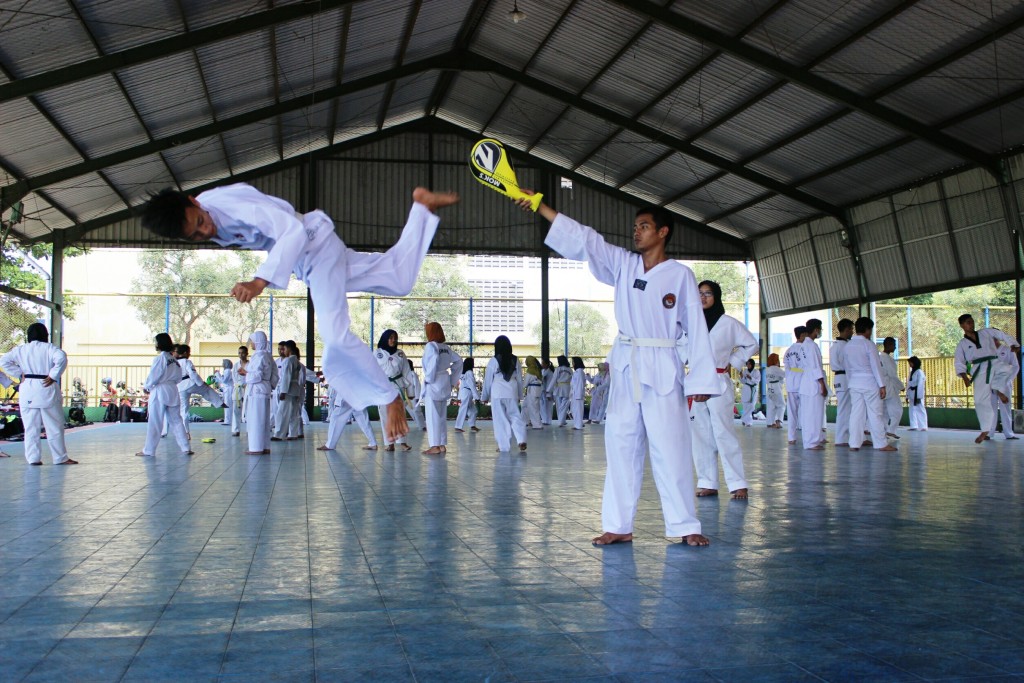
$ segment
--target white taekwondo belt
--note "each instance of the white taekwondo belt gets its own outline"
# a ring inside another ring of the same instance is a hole
[[[636,367],[635,351],[638,347],[661,348],[675,348],[681,344],[682,340],[669,339],[665,338],[640,338],[630,337],[620,333],[617,336],[617,340],[622,343],[631,346],[631,351],[630,360],[634,402],[639,403],[641,399],[641,387]]]

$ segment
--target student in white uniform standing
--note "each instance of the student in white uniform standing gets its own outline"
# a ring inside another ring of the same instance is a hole
[[[26,330],[26,342],[9,351],[0,358],[0,366],[5,374],[20,378],[19,393],[19,406],[24,427],[24,454],[29,465],[41,466],[41,429],[45,428],[53,465],[73,465],[79,463],[68,457],[64,440],[64,414],[59,381],[67,366],[67,356],[61,349],[49,342],[48,329],[41,323],[32,323]]]
[[[278,368],[278,384],[273,393],[278,400],[271,441],[291,440],[297,438],[294,424],[298,417],[298,410],[301,393],[304,388],[304,374],[301,364],[294,353],[293,344],[287,341],[279,343],[279,358],[281,362]],[[282,350],[284,355],[280,356]]]
[[[554,385],[554,368],[550,360],[546,358],[541,361],[541,378],[542,382],[541,403],[540,408],[542,425],[550,425],[552,418],[552,408],[555,403],[553,395]]]
[[[921,360],[917,356],[913,356],[908,359],[909,370],[906,392],[910,425],[910,431],[928,431],[928,419],[925,400],[926,396],[926,375],[922,368]]]
[[[593,387],[591,394],[590,418],[587,422],[600,423],[605,419],[610,376],[609,371],[609,366],[607,362],[602,362],[598,364],[598,372],[589,380]]]
[[[445,343],[446,339],[442,326],[437,322],[428,322],[425,326],[425,335],[427,340],[422,361],[424,376],[423,396],[421,400],[426,409],[428,448],[421,451],[427,455],[445,454],[447,442],[447,406],[450,400],[452,389],[459,379],[462,363],[461,358]]]
[[[719,394],[703,403],[696,403],[691,407],[693,427],[691,431],[693,456],[697,474],[697,497],[718,496],[719,462],[720,457],[728,489],[734,499],[746,499],[748,495],[748,483],[745,477],[742,452],[733,425],[735,390],[730,374],[731,367],[743,367],[748,359],[757,351],[757,341],[740,321],[725,314],[720,285],[712,281],[702,281],[698,286],[705,323],[708,329],[711,352],[718,376]]]
[[[883,404],[887,427],[887,436],[897,438],[896,431],[902,418],[903,409],[902,402],[902,396],[905,386],[898,375],[896,360],[892,356],[896,347],[896,340],[892,337],[886,337],[883,341],[883,347],[880,357],[884,380],[886,384],[886,397]]]
[[[766,416],[769,428],[781,429],[785,410],[784,388],[785,384],[785,373],[780,366],[780,361],[778,353],[771,353],[767,359],[767,366],[765,373],[766,390],[768,407]]]
[[[584,363],[581,357],[573,357],[572,361],[573,367],[573,371],[570,382],[570,411],[573,417],[573,429],[582,431],[584,423],[585,401],[585,392],[587,380]]]
[[[277,368],[270,354],[268,338],[263,331],[256,331],[249,337],[249,343],[254,352],[244,373],[247,397],[246,419],[248,442],[247,455],[262,455],[270,453],[271,428],[269,423],[270,399],[278,384]]]
[[[785,384],[787,403],[787,421],[788,443],[795,444],[801,423],[800,416],[800,389],[802,381],[803,371],[801,365],[803,356],[802,345],[806,337],[806,326],[797,326],[794,330],[795,342],[788,348],[783,357],[785,376]]]
[[[832,344],[830,350],[830,365],[833,375],[833,387],[837,403],[835,430],[835,446],[848,447],[849,441],[850,396],[847,390],[847,381],[844,356],[845,348],[854,332],[854,322],[843,317],[838,323],[837,327],[838,335]]]
[[[1009,346],[996,339],[998,362],[1005,368],[1010,369],[1001,373],[1007,377],[1000,388],[993,384],[991,403],[993,407],[993,417],[989,432],[995,433],[997,429],[997,416],[1001,419],[1003,436],[1009,440],[1018,439],[1013,430],[1011,403],[1014,384],[1020,370],[1020,364],[1017,353],[1011,350]]]
[[[849,451],[858,451],[864,442],[864,427],[868,425],[875,451],[892,451],[898,450],[887,442],[883,401],[887,393],[878,351],[872,339],[874,323],[870,318],[862,317],[855,322],[855,333],[844,348],[844,363],[851,404],[849,430]]]
[[[512,345],[508,337],[502,335],[496,338],[494,345],[495,355],[489,361],[485,371],[482,395],[482,400],[490,402],[495,436],[498,452],[507,452],[510,448],[510,437],[518,445],[520,452],[527,449],[526,427],[518,405],[523,392],[522,375],[519,360],[513,353]]]
[[[683,543],[694,546],[708,544],[696,515],[691,461],[686,450],[690,447],[687,395],[697,404],[720,392],[720,385],[712,360],[710,343],[692,270],[666,256],[666,245],[673,231],[672,215],[657,206],[639,209],[634,220],[633,239],[638,254],[610,245],[597,233],[541,203],[537,213],[553,223],[544,242],[564,257],[587,262],[595,279],[615,287],[615,316],[619,331],[608,359],[615,372],[610,385],[608,420],[605,436],[607,468],[602,506],[602,534],[591,541],[599,546],[632,541],[634,520],[641,491],[646,451],[649,446],[654,477],[661,499],[667,537],[682,537]],[[687,346],[691,372],[683,374],[681,345]],[[520,200],[520,207],[529,211],[529,200]]]
[[[258,269],[253,280],[235,284],[231,295],[243,304],[259,296],[266,287],[286,288],[292,272],[308,285],[315,309],[318,328],[325,345],[322,362],[325,377],[355,409],[376,405],[387,405],[385,433],[394,438],[409,432],[400,394],[381,372],[366,345],[350,330],[346,292],[362,291],[395,296],[407,296],[415,282],[439,220],[432,212],[459,201],[456,193],[435,193],[419,187],[413,192],[413,205],[399,241],[385,253],[360,253],[345,247],[329,217],[322,210],[299,215],[287,201],[266,195],[248,185],[240,183],[203,192],[195,198],[169,188],[150,198],[145,205],[141,222],[150,230],[162,236],[197,242],[211,240],[221,245],[269,251],[267,261]]]
[[[182,421],[178,403],[180,399],[177,386],[181,379],[181,368],[172,354],[176,347],[167,333],[160,333],[155,336],[156,349],[158,354],[151,364],[151,369],[142,387],[149,394],[146,439],[143,450],[135,454],[136,456],[153,457],[166,424],[182,453],[186,455],[194,454],[189,447],[189,441]]]
[[[248,346],[240,346],[238,350],[238,360],[234,365],[232,369],[233,394],[232,413],[230,420],[232,436],[240,436],[240,428],[244,421],[245,393],[245,378],[242,372],[248,365]]]
[[[230,427],[234,410],[233,371],[232,372],[233,365],[231,359],[222,359],[222,370],[217,373],[217,380],[219,387],[219,391],[222,401],[225,405],[222,421],[222,425]]]
[[[805,324],[806,336],[801,347],[802,355],[800,365],[803,371],[800,381],[800,410],[803,448],[807,450],[823,450],[824,438],[822,428],[824,417],[824,403],[828,392],[824,377],[822,358],[817,342],[822,330],[822,322],[817,319],[811,319]]]
[[[552,382],[553,387],[552,392],[556,407],[556,415],[559,428],[565,426],[570,407],[571,395],[572,370],[567,356],[561,355],[556,358],[558,364],[553,373]]]
[[[177,388],[179,395],[179,408],[186,435],[191,439],[188,417],[189,406],[192,395],[198,395],[210,402],[212,406],[223,407],[224,403],[220,395],[204,382],[196,370],[194,365],[190,359],[191,351],[189,345],[177,345],[175,351],[181,375]],[[167,433],[165,424],[164,434]]]
[[[998,350],[995,344],[996,339],[1007,345],[1013,353],[1019,353],[1020,345],[1014,338],[996,328],[975,329],[975,322],[972,315],[965,313],[958,318],[958,322],[964,333],[954,353],[954,370],[963,380],[966,387],[973,387],[973,394],[976,412],[981,431],[975,442],[979,444],[988,439],[992,427],[994,412],[992,408],[991,396],[994,391],[1001,391],[1010,375],[1012,369],[999,361]],[[972,374],[967,373],[967,364],[972,365]]]
[[[541,398],[543,391],[542,369],[538,360],[533,355],[526,358],[524,395],[522,415],[525,423],[533,429],[543,429],[543,424],[541,413]]]
[[[480,395],[476,385],[476,381],[474,373],[474,360],[471,356],[463,360],[463,371],[459,381],[459,389],[458,396],[460,403],[459,411],[455,423],[455,431],[464,432],[463,428],[468,420],[469,428],[473,431],[480,431],[476,426],[477,413],[477,403],[480,399]]]
[[[756,365],[753,359],[749,359],[740,374],[742,411],[741,422],[744,426],[753,426],[753,416],[757,402],[758,389],[760,385],[761,377],[760,371],[756,369]]]
[[[368,441],[367,445],[363,446],[363,450],[377,450],[378,446],[373,430],[370,424],[369,416],[365,408],[358,410],[354,409],[342,399],[337,391],[331,388],[328,395],[328,401],[331,408],[328,432],[325,444],[318,446],[316,450],[327,451],[334,451],[345,427],[352,417]]]
[[[374,358],[388,380],[395,388],[403,402],[403,418],[410,402],[409,389],[406,377],[409,370],[406,356],[402,350],[398,348],[398,336],[396,330],[388,329],[381,334],[374,352]],[[380,416],[383,442],[385,451],[394,451],[396,444],[406,451],[411,450],[404,435],[399,436],[393,440],[389,438],[385,418],[387,409],[385,405],[378,405],[378,412]]]
[[[422,390],[421,384],[412,359],[407,359],[407,372],[405,376],[405,382],[408,394],[408,399],[406,403],[406,412],[412,419],[418,429],[425,431],[426,429],[424,409],[420,397]]]

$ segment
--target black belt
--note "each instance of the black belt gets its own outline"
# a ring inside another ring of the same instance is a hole
[[[847,371],[843,370],[839,370],[832,373],[835,375],[845,375]]]
[[[24,379],[36,379],[43,380],[48,378],[50,376],[43,374],[23,374],[22,377]]]

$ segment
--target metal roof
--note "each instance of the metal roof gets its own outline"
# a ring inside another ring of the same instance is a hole
[[[124,220],[147,193],[169,184],[188,189],[276,172],[288,161],[329,158],[341,145],[352,158],[361,142],[401,127],[503,139],[526,167],[554,169],[622,201],[663,204],[689,224],[734,245],[733,256],[777,251],[755,242],[794,225],[816,236],[823,219],[857,223],[862,203],[971,168],[995,177],[1024,140],[1024,3],[1014,0],[973,3],[942,0],[519,0],[525,21],[510,22],[511,0],[329,0],[262,3],[188,0],[37,0],[0,3],[0,183],[4,218],[14,203],[23,200],[27,219],[12,229],[24,240],[48,239],[57,230],[78,236]],[[901,259],[901,274],[889,272],[894,247],[880,244],[864,262],[880,274],[879,291],[930,281],[920,269],[951,260]],[[822,292],[821,276],[809,277],[808,252],[783,240],[798,266],[797,286],[812,293],[785,297],[793,307]],[[870,242],[883,225],[872,219],[863,239]],[[970,277],[977,263],[969,251],[962,266]]]

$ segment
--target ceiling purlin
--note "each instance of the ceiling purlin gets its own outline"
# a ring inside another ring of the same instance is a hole
[[[410,10],[409,16],[394,64],[397,67],[402,66],[411,39],[423,0],[415,0]],[[393,95],[397,79],[392,79],[387,85],[381,103],[377,119],[377,131],[383,130],[384,125]]]
[[[335,87],[340,87],[344,79],[345,64],[349,34],[351,27],[352,7],[345,7],[343,14],[342,24],[339,36],[338,61],[335,82]],[[335,98],[331,101],[329,122],[330,130],[328,146],[333,146],[337,133],[337,120],[340,98]]]
[[[651,17],[671,28],[714,45],[720,49],[761,69],[797,84],[826,98],[834,100],[874,118],[898,130],[902,130],[951,154],[995,172],[997,168],[996,160],[989,154],[895,110],[880,104],[872,97],[862,95],[825,78],[793,65],[739,39],[733,38],[684,15],[664,9],[649,0],[609,0]]]
[[[722,51],[714,50],[695,67],[687,71],[668,88],[649,101],[638,111],[634,113],[634,118],[639,118],[659,102],[683,85],[720,55]],[[737,37],[742,37],[748,34],[790,1],[788,0],[778,0],[741,30]],[[608,136],[577,163],[575,170],[579,169],[604,147],[609,144],[621,133],[623,129],[618,129]],[[620,188],[632,182],[645,172],[670,156],[670,154],[661,156],[654,165],[646,166],[640,173],[635,173],[619,186]],[[581,94],[591,87],[596,79],[606,71],[625,51],[625,46],[580,93]],[[645,31],[656,22],[650,18],[629,42],[626,47],[630,46]],[[675,0],[669,0],[665,4],[666,8],[673,4]]]
[[[280,77],[280,66],[277,51],[276,31],[277,25],[267,28],[268,43],[271,62],[273,100],[276,104],[281,102]],[[277,115],[273,119],[274,135],[279,159],[283,161],[285,157],[284,150],[284,136],[281,116]],[[274,0],[267,0],[268,7],[273,7]]]
[[[680,193],[672,197],[665,202],[666,206],[679,201],[688,195],[717,181],[728,175],[726,171],[718,171],[695,183],[680,191]]]
[[[456,54],[462,54],[468,51],[474,37],[493,0],[473,0],[452,46],[452,51]],[[454,71],[444,71],[439,76],[424,110],[424,116],[435,116],[439,107],[447,95],[455,76]]]
[[[714,223],[730,215],[744,211],[765,201],[776,195],[774,192],[766,192],[739,204],[731,206],[714,215],[707,217],[704,221],[710,224]]]
[[[299,2],[236,18],[169,38],[148,43],[69,66],[62,67],[0,85],[0,102],[28,96],[39,92],[147,62],[216,42],[323,12],[352,5],[366,0],[317,0],[317,2]]]

